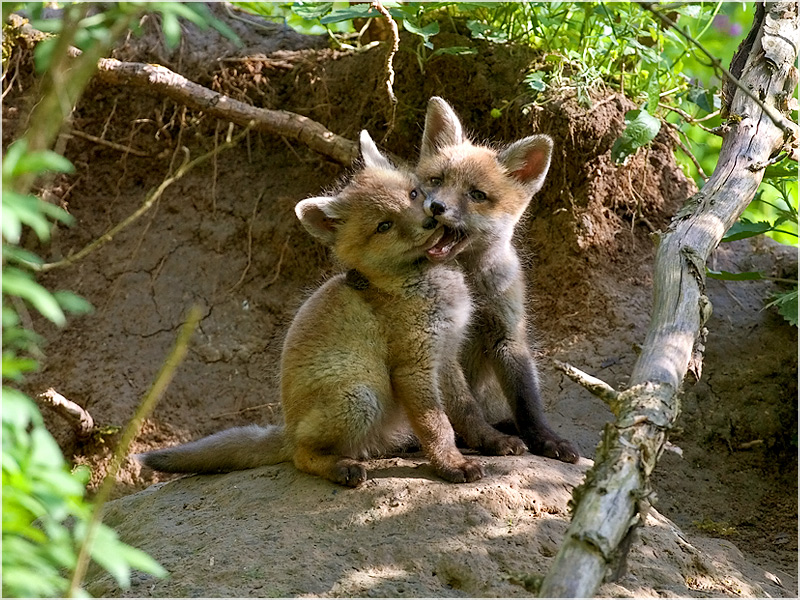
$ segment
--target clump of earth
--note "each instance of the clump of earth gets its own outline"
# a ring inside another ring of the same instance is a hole
[[[536,57],[524,49],[483,45],[457,31],[443,32],[447,45],[480,45],[478,54],[429,59],[423,74],[405,39],[395,61],[397,106],[393,128],[384,85],[385,46],[362,52],[337,51],[280,27],[258,35],[234,20],[247,45],[237,50],[211,33],[188,30],[178,52],[169,54],[152,32],[116,48],[119,59],[165,64],[196,82],[258,106],[296,111],[353,140],[366,127],[385,149],[412,162],[416,159],[427,99],[434,94],[450,100],[475,139],[503,143],[537,132],[550,134],[557,144],[547,183],[531,204],[516,236],[528,277],[529,305],[549,418],[558,432],[576,443],[584,458],[575,466],[534,456],[482,457],[487,477],[473,484],[454,485],[438,480],[419,455],[373,460],[368,483],[352,491],[298,472],[289,464],[224,475],[171,478],[124,463],[107,518],[124,540],[152,554],[171,574],[163,581],[136,573],[131,591],[120,590],[107,575],[93,573],[87,588],[97,596],[532,596],[568,527],[570,493],[590,464],[604,424],[614,418],[603,403],[556,371],[552,359],[569,362],[619,388],[626,384],[649,321],[655,236],[695,189],[676,164],[668,130],[624,165],[613,164],[609,155],[631,101],[600,89],[585,106],[571,94],[532,98],[521,93],[520,80]],[[134,453],[191,440],[231,426],[280,421],[277,367],[283,337],[296,310],[314,288],[341,268],[301,227],[292,210],[298,201],[334,184],[346,171],[299,144],[253,132],[244,141],[175,182],[150,211],[84,260],[41,277],[47,288],[72,290],[91,301],[96,310],[57,330],[37,320],[34,328],[48,340],[43,368],[25,384],[31,396],[51,387],[88,410],[104,433],[80,441],[69,423],[45,407],[46,422],[69,459],[92,468],[92,486],[103,478],[120,434],[158,372],[191,305],[201,305],[204,315],[187,356],[169,389],[133,443]],[[797,596],[797,330],[763,304],[778,284],[768,281],[726,283],[708,280],[708,294],[714,306],[701,381],[685,383],[681,417],[652,480],[657,497],[618,580],[604,584],[599,594],[616,596]],[[49,262],[76,251],[131,214],[182,159],[181,146],[197,157],[221,143],[229,126],[148,91],[92,83],[75,110],[71,128],[89,136],[71,135],[64,148],[77,173],[54,180],[47,191],[77,219],[73,228],[58,228],[50,245],[34,249]],[[760,270],[779,277],[797,276],[797,252],[760,238],[721,245],[710,261],[715,270]],[[3,147],[21,131],[37,90],[26,51],[19,47],[10,67],[20,70],[3,102]],[[517,96],[498,119],[490,111]]]

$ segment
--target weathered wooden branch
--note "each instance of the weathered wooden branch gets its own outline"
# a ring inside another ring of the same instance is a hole
[[[359,148],[357,143],[332,132],[316,121],[302,115],[288,111],[259,108],[234,99],[193,82],[163,66],[152,64],[125,62],[108,58],[98,59],[96,76],[105,83],[141,87],[166,96],[190,108],[202,111],[217,118],[245,126],[253,122],[252,130],[285,137],[303,144],[311,149],[348,167],[359,156]],[[12,14],[9,18],[25,37],[35,44],[48,37],[27,23],[20,16]],[[74,58],[83,54],[78,48],[68,47],[68,54]]]
[[[241,125],[247,125],[253,121],[253,130],[282,136],[301,143],[318,152],[348,167],[358,156],[358,144],[330,131],[314,120],[293,112],[260,108],[239,101],[195,83],[163,66],[151,64],[124,62],[114,59],[101,59],[98,63],[98,78],[107,83],[140,87],[162,94],[193,109],[200,110],[212,116]]]
[[[618,559],[636,526],[643,522],[650,492],[649,478],[679,412],[678,392],[685,376],[690,370],[699,376],[711,305],[705,293],[705,264],[710,254],[753,197],[763,176],[763,165],[789,142],[785,137],[786,128],[779,127],[750,96],[738,89],[733,98],[717,168],[703,189],[687,201],[660,240],[655,262],[653,314],[641,355],[633,369],[629,389],[619,392],[617,419],[607,426],[592,469],[574,493],[571,525],[539,591],[541,597],[592,597]],[[796,60],[800,43],[798,8],[794,2],[768,2],[762,18],[753,23],[757,33],[741,76],[741,82],[774,111],[782,111],[797,84]]]

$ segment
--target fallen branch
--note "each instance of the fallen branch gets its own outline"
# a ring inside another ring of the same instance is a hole
[[[151,64],[124,62],[108,58],[99,60],[97,76],[103,82],[118,85],[126,85],[144,88],[164,95],[175,101],[220,119],[244,126],[252,122],[254,131],[283,136],[301,143],[315,151],[348,166],[358,157],[358,146],[355,142],[331,132],[318,122],[299,114],[287,111],[259,108],[231,98],[195,83],[163,66]]]
[[[586,373],[569,364],[556,360],[554,362],[557,368],[563,372],[571,379],[605,402],[616,416],[618,411],[619,393],[615,389],[605,382]]]
[[[61,416],[72,424],[78,438],[83,439],[90,437],[94,430],[94,421],[89,412],[79,405],[63,396],[52,388],[48,389],[37,397],[44,401]]]
[[[592,597],[607,575],[623,556],[637,526],[642,524],[649,504],[649,479],[679,413],[678,391],[689,370],[699,375],[711,306],[705,292],[705,266],[709,255],[754,196],[764,172],[748,167],[764,163],[785,146],[786,118],[774,118],[797,83],[795,64],[800,43],[798,5],[792,2],[771,2],[753,25],[756,34],[741,76],[741,86],[733,98],[729,118],[717,167],[703,189],[688,200],[661,238],[655,261],[653,314],[643,348],[631,375],[630,388],[617,394],[619,409],[615,423],[607,425],[592,468],[573,495],[571,525],[539,591],[541,597]]]
[[[312,119],[289,111],[259,108],[234,99],[195,83],[163,66],[152,64],[125,62],[108,58],[100,58],[97,63],[97,77],[105,83],[145,88],[164,95],[177,102],[220,119],[245,126],[252,122],[255,131],[282,136],[301,143],[313,150],[346,166],[350,165],[360,154],[357,143],[334,133]],[[10,15],[13,22],[32,43],[37,43],[48,36],[34,28],[17,15]],[[75,59],[83,53],[75,47],[69,47],[67,54]]]

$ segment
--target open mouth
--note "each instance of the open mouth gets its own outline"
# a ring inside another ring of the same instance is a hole
[[[429,240],[429,246],[426,250],[426,256],[433,261],[444,261],[458,253],[463,247],[466,240],[466,236],[462,231],[443,225]]]

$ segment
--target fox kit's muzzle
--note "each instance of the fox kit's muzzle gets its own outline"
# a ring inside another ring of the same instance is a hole
[[[425,212],[432,217],[438,216],[442,214],[446,211],[446,205],[439,201],[432,198],[428,196],[425,201],[424,206]]]

